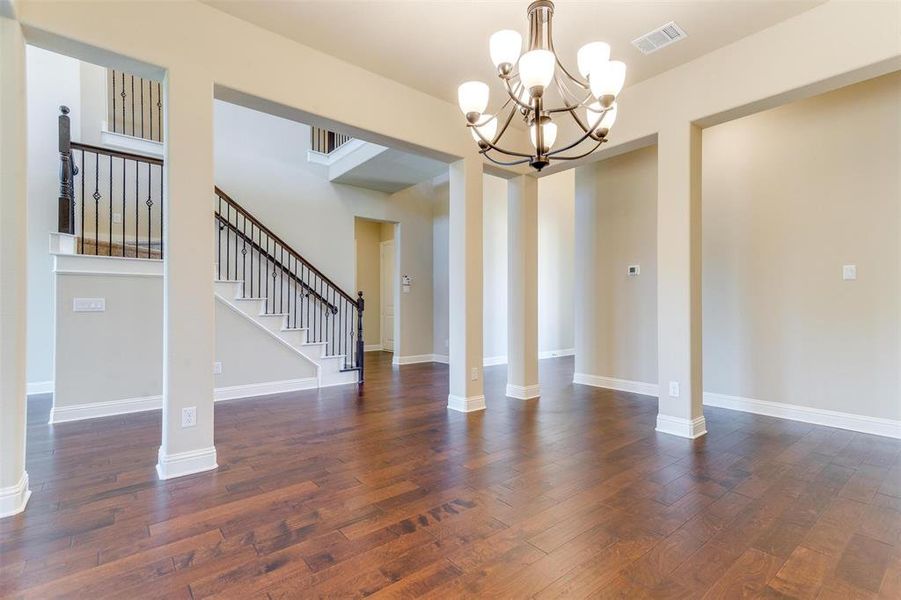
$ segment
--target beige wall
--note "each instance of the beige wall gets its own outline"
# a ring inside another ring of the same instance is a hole
[[[58,273],[55,278],[56,294],[55,314],[56,344],[54,411],[81,405],[160,396],[162,391],[163,313],[163,282],[161,265],[157,262],[154,275],[90,274]],[[285,347],[229,308],[216,302],[216,361],[222,362],[222,373],[215,375],[216,388],[316,377],[316,366]],[[78,298],[105,298],[106,312],[73,312],[73,299]],[[93,261],[123,260],[99,258]],[[147,265],[142,265],[141,270],[148,270]]]
[[[610,378],[655,383],[657,377],[656,217],[657,183],[656,147],[652,146],[591,165],[578,168],[576,183],[581,193],[576,194],[576,278],[580,280],[579,302],[590,315],[590,326],[576,338],[576,372]],[[640,265],[640,275],[633,277],[628,275],[628,265]],[[585,188],[593,190],[591,194],[584,193]]]
[[[894,74],[703,130],[702,190],[704,392],[891,419],[901,419],[899,379],[899,334],[901,330],[899,220],[901,213],[901,75]],[[597,343],[577,344],[577,369],[593,375],[656,384],[656,300],[655,251],[656,153],[652,147],[577,169],[577,240],[587,226],[579,218],[592,184],[599,237],[594,259],[599,277],[588,305],[598,307],[598,325],[585,335]],[[857,281],[842,281],[844,264],[857,264]],[[641,276],[627,280],[624,268],[633,261],[641,264]]]
[[[380,279],[380,259],[381,223],[358,218],[355,221],[356,261],[356,290],[363,291],[365,300],[364,321],[364,333],[367,345],[378,345],[381,339],[380,324],[380,314],[381,310],[380,295],[381,284]]]
[[[899,207],[901,194],[901,75],[894,74],[705,130],[703,138],[703,300],[705,391],[885,418],[901,419],[901,391],[899,387]],[[843,264],[857,264],[857,281],[842,281]]]

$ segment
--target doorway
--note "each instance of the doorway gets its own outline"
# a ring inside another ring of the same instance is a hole
[[[364,323],[365,351],[370,352],[375,351],[396,352],[397,295],[398,285],[395,231],[396,223],[356,217],[355,224],[356,265],[355,270],[355,289],[362,291],[365,300]]]

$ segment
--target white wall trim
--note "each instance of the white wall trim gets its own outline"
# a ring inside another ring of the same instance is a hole
[[[162,410],[162,395],[145,397],[132,398],[59,407],[55,406],[51,409],[49,424],[52,424],[155,410]],[[275,394],[320,388],[317,376],[298,379],[265,382],[215,388],[214,393],[214,401],[222,401],[243,399]]]
[[[538,384],[527,386],[520,386],[511,384],[507,384],[506,389],[506,396],[508,397],[525,400],[529,399],[538,398],[540,395],[540,385]]]
[[[434,354],[432,355],[433,359],[433,362],[444,364],[449,364],[449,356],[447,355]]]
[[[447,409],[459,412],[472,412],[486,409],[484,395],[480,395],[467,398],[450,394],[448,397],[448,402]]]
[[[892,438],[901,440],[901,420],[874,417],[811,407],[768,401],[709,392],[704,392],[703,399],[704,405],[825,426]],[[618,379],[581,373],[575,373],[573,379],[573,383],[605,388],[657,397],[659,392],[657,384]],[[682,423],[677,426],[684,430],[686,425]],[[675,427],[675,424],[665,424],[664,427]],[[658,431],[661,425],[658,419]]]
[[[28,472],[24,472],[20,479],[16,484],[4,488],[0,488],[0,518],[11,516],[24,511],[31,494],[28,483]]]
[[[656,431],[685,438],[694,439],[707,434],[705,417],[701,416],[694,419],[686,419],[658,413],[657,418]]]
[[[898,439],[901,439],[901,421],[867,416],[790,404],[767,401],[715,393],[704,392],[704,404],[710,406],[821,425]]]
[[[162,399],[160,395],[150,396],[80,404],[76,405],[60,406],[55,405],[51,408],[49,422],[51,424],[127,414],[162,409]]]
[[[305,390],[319,388],[318,377],[312,377],[290,380],[274,381],[215,388],[214,393],[214,401],[220,401],[240,399]]]
[[[126,257],[87,255],[53,254],[53,270],[54,274],[79,275],[128,276],[133,277],[163,277],[163,261],[158,259],[142,259]]]
[[[156,468],[159,478],[165,480],[211,470],[218,469],[216,449],[212,447],[166,455],[161,447],[158,454],[158,461]]]
[[[406,356],[399,356],[395,354],[392,360],[392,365],[403,365],[433,362],[443,362],[435,359],[437,355],[433,354],[414,355]]]
[[[160,142],[126,134],[110,131],[107,122],[103,122],[100,133],[101,141],[101,145],[138,153],[144,155],[162,159],[164,156],[164,144]]]
[[[54,391],[54,383],[53,380],[47,381],[27,382],[27,396],[51,393]]]
[[[573,383],[639,394],[658,397],[658,388],[657,384],[618,379],[614,378],[583,373],[574,373],[573,379]]]
[[[568,349],[548,350],[539,352],[539,359],[555,358],[557,357],[572,356],[576,353],[574,348],[566,348]]]
[[[383,347],[382,344],[370,344],[364,346],[364,352],[383,351]]]

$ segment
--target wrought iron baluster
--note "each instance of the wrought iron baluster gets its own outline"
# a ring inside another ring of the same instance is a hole
[[[125,223],[126,207],[126,159],[122,158],[122,209],[121,213],[122,235],[121,243],[122,247],[122,257],[126,257],[126,227]]]
[[[94,232],[95,234],[94,253],[95,255],[99,254],[98,250],[99,250],[99,201],[102,196],[99,192],[99,154],[95,154],[95,191],[93,195],[95,202],[94,213],[95,211],[95,228]]]
[[[135,134],[135,109],[134,86],[134,75],[131,75],[131,98],[132,132],[133,138]]]
[[[151,250],[152,234],[152,208],[153,204],[152,195],[152,173],[151,164],[147,162],[148,186],[148,195],[145,203],[147,207],[148,221],[147,228],[147,257],[152,258]]]
[[[112,186],[113,172],[112,165],[113,159],[112,155],[109,155],[109,174],[108,201],[109,208],[108,213],[108,256],[112,256],[112,212],[113,190]]]
[[[79,233],[80,249],[79,253],[84,254],[84,190],[85,174],[83,170],[86,166],[85,157],[85,152],[82,148],[80,156],[82,158],[80,162],[82,171],[81,173],[80,196],[80,231]]]

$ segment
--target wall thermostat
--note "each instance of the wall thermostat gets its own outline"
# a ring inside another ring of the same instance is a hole
[[[632,265],[628,266],[628,275],[631,276],[636,276],[640,274],[640,266],[638,265]]]

